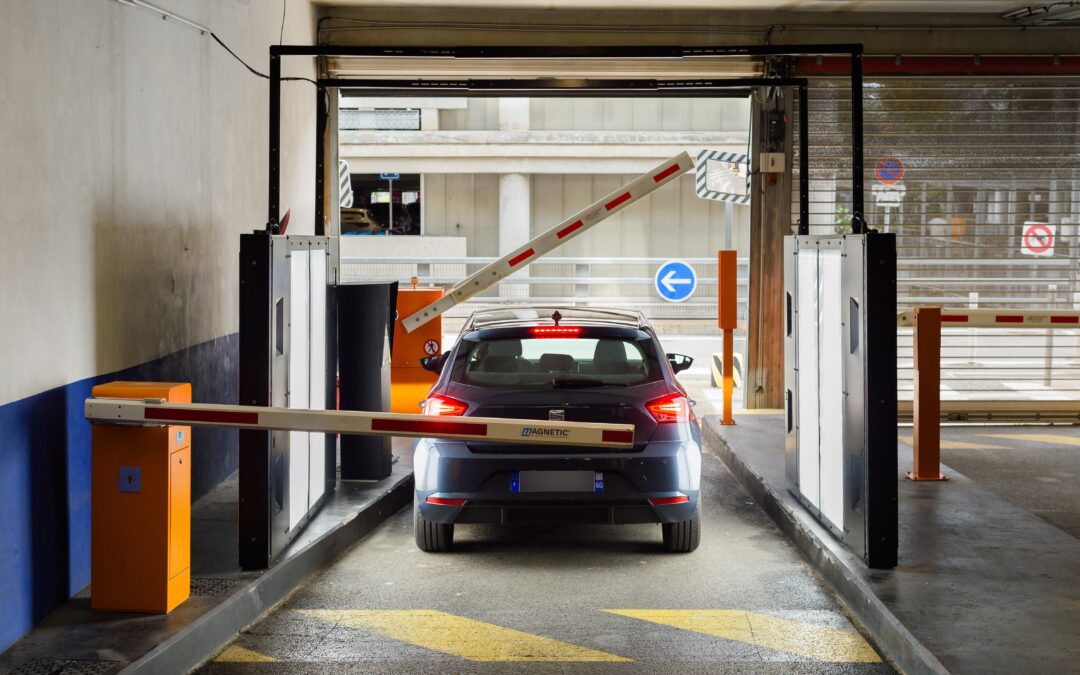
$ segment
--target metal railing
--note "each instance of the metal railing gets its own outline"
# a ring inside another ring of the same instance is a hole
[[[708,321],[715,325],[717,306],[717,258],[678,258],[693,266],[697,277],[697,286],[693,295],[683,302],[673,303],[661,299],[654,288],[656,270],[671,258],[550,257],[536,260],[527,269],[500,282],[499,286],[469,300],[445,315],[449,319],[462,319],[475,310],[539,303],[577,306],[628,307],[641,310],[652,320]],[[430,258],[343,257],[340,262],[343,283],[396,281],[407,285],[414,276],[423,284],[450,287],[481,267],[497,259],[488,257]],[[738,321],[745,326],[748,308],[749,260],[741,257],[738,261]]]

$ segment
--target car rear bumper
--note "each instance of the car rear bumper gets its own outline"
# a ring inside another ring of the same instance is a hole
[[[540,524],[574,523],[591,524],[668,523],[689,519],[697,507],[700,475],[700,449],[695,439],[648,444],[641,452],[616,455],[606,453],[591,455],[578,453],[502,455],[474,453],[462,442],[421,439],[416,444],[414,459],[417,503],[422,517],[435,522],[450,523]],[[602,490],[590,492],[513,492],[514,473],[525,471],[593,471],[603,483]],[[648,500],[687,497],[686,502],[652,505]],[[439,504],[427,503],[429,496],[443,502]]]

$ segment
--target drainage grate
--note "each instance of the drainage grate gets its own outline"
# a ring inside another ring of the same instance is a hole
[[[112,661],[48,658],[36,658],[13,671],[13,675],[101,675],[119,670],[121,663]]]
[[[210,597],[219,595],[228,592],[238,581],[233,579],[199,578],[191,578],[191,596],[206,596]]]

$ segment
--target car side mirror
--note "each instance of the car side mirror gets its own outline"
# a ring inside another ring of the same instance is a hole
[[[436,374],[440,374],[448,356],[449,356],[449,352],[444,352],[443,354],[421,358],[420,363],[423,369]]]
[[[666,356],[673,370],[676,374],[690,368],[693,363],[694,359],[686,355],[668,353]]]

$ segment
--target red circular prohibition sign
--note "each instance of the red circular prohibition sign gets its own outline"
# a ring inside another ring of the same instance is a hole
[[[1052,249],[1054,236],[1052,231],[1045,225],[1041,224],[1037,224],[1030,227],[1024,234],[1024,245],[1034,254],[1044,253]]]

